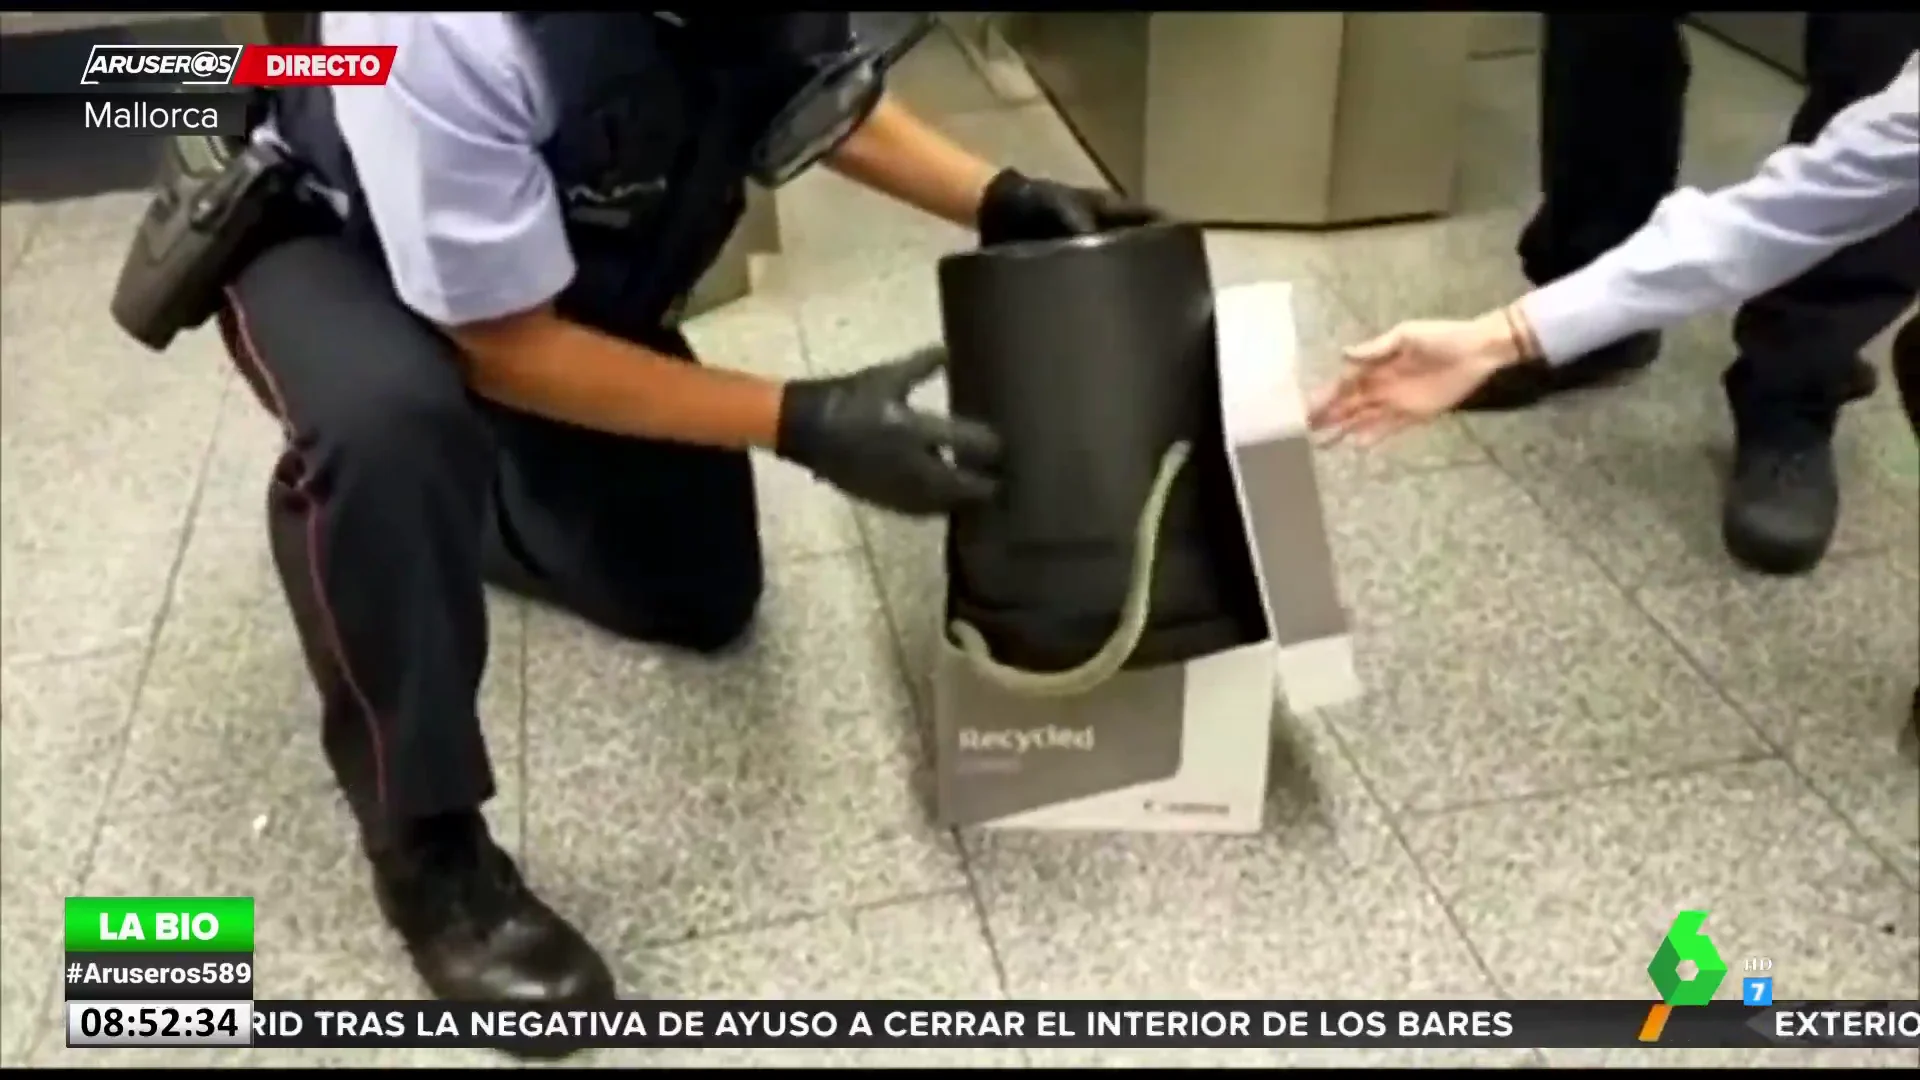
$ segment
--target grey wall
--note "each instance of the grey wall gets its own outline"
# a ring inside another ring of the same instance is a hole
[[[1531,53],[1538,49],[1540,15],[1532,12],[1488,12],[1479,14],[1473,42],[1473,54],[1475,58]]]

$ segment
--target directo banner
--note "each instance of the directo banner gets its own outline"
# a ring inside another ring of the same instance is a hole
[[[194,87],[383,86],[389,78],[398,47],[390,45],[344,46],[291,46],[257,45],[236,46],[102,45],[92,47],[78,84],[83,87],[142,89]]]

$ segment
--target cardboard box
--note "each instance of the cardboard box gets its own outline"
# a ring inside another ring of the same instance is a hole
[[[1216,293],[1216,326],[1223,413],[1233,472],[1271,637],[1177,665],[1121,673],[1101,688],[1072,698],[1033,698],[1014,693],[978,676],[968,659],[942,634],[933,674],[937,816],[947,825],[1040,829],[1249,833],[1262,828],[1273,728],[1282,702],[1298,713],[1351,699],[1359,693],[1345,613],[1339,599],[1296,370],[1297,343],[1289,285],[1273,283],[1230,287]]]

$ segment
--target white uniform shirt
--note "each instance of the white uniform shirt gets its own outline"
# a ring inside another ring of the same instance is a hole
[[[1738,303],[1795,278],[1838,251],[1890,229],[1915,212],[1920,189],[1920,54],[1916,54],[1885,89],[1837,114],[1811,145],[1784,147],[1770,156],[1752,179],[1708,194],[1685,188],[1664,199],[1645,227],[1583,269],[1534,291],[1519,303],[1548,361],[1565,362],[1637,332],[1661,328],[1700,313]]]

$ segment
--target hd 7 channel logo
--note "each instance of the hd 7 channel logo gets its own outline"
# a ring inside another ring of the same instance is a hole
[[[185,46],[95,44],[92,48],[78,85],[84,87],[204,87],[227,86],[233,79],[243,47],[237,45]]]

